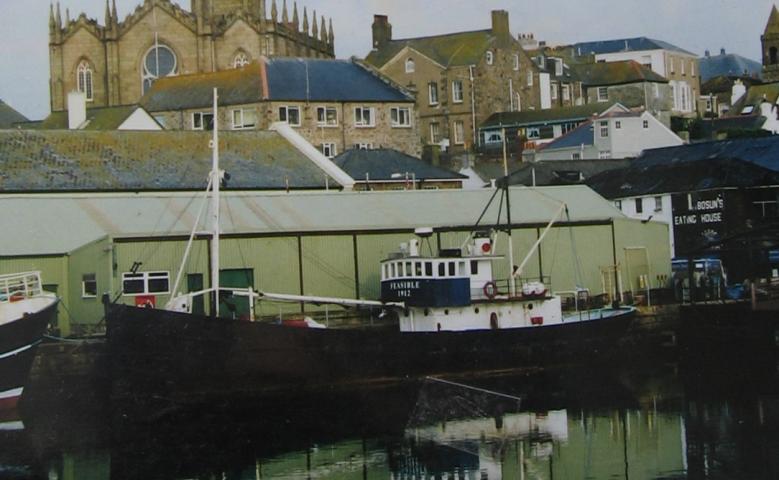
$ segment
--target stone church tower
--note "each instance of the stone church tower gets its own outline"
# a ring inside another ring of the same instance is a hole
[[[242,66],[264,56],[293,56],[323,58],[334,58],[334,36],[331,19],[328,23],[314,11],[309,25],[308,11],[304,8],[301,22],[296,1],[289,14],[287,0],[283,0],[280,10],[276,0],[270,0],[270,15],[266,9],[266,0],[191,0],[191,11],[187,11],[168,0],[146,0],[122,21],[117,17],[116,0],[106,0],[104,25],[82,14],[72,21],[67,10],[64,19],[59,4],[51,7],[49,23],[50,77],[51,111],[66,110],[67,93],[76,90],[85,92],[89,107],[125,105],[137,103],[145,91],[157,77],[209,72]]]
[[[762,50],[763,80],[767,82],[774,82],[779,81],[779,11],[776,6],[773,6],[770,16],[763,35],[761,37]]]

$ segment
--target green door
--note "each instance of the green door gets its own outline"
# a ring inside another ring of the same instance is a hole
[[[188,292],[195,292],[203,290],[203,274],[187,274],[187,284]],[[201,315],[205,314],[204,295],[199,295],[194,297],[193,296],[192,313]]]
[[[220,292],[220,301],[219,305],[220,317],[231,318],[240,318],[249,319],[250,315],[249,300],[247,297],[229,295],[229,292]],[[241,288],[254,287],[253,282],[253,269],[229,269],[225,270],[220,270],[220,288]]]

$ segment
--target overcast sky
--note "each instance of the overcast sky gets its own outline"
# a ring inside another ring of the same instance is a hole
[[[389,15],[394,39],[490,28],[490,9],[509,10],[512,33],[534,33],[536,38],[554,44],[644,36],[664,40],[700,55],[707,49],[714,54],[724,47],[730,53],[736,53],[760,61],[760,39],[774,0],[299,0],[299,6],[333,18],[337,56],[342,59],[353,55],[364,57],[370,49],[372,16],[377,13]],[[0,98],[31,119],[42,119],[49,113],[48,64],[48,19],[50,2],[46,0],[0,0],[0,32],[4,33],[0,47]],[[82,12],[103,23],[106,0],[61,0],[62,15],[68,7],[72,19]],[[144,0],[116,0],[119,17],[123,18]],[[189,10],[191,0],[178,0],[181,6]]]

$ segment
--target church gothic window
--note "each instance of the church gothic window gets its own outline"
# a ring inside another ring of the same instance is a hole
[[[168,47],[164,45],[155,45],[145,54],[142,70],[143,93],[146,92],[157,78],[174,75],[176,74],[177,66],[177,60],[173,51]]]
[[[93,75],[92,70],[88,62],[84,60],[77,66],[77,85],[78,91],[84,93],[87,101],[93,101],[93,80],[92,82]]]
[[[777,47],[770,47],[769,52],[770,60],[769,58],[769,62],[772,66],[778,63],[778,60]]]
[[[233,64],[234,68],[240,68],[245,66],[249,64],[250,62],[249,58],[246,53],[242,52],[240,52],[235,56]]]

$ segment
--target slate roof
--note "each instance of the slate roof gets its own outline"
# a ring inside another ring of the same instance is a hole
[[[334,158],[334,163],[349,174],[356,181],[364,181],[367,172],[369,180],[397,181],[397,178],[392,178],[393,174],[401,174],[405,179],[405,172],[414,173],[416,180],[464,180],[467,176],[433,165],[393,149],[375,149],[371,150],[357,149],[352,149],[346,151]]]
[[[679,163],[673,162],[651,165],[634,163],[631,167],[617,170],[607,171],[597,175],[586,182],[594,190],[606,198],[611,199],[724,188],[749,187],[772,185],[779,185],[779,172],[741,159],[725,157],[719,157],[705,160],[705,168],[700,163],[692,161]]]
[[[600,159],[598,160],[562,160],[531,162],[522,163],[517,170],[510,173],[509,178],[509,185],[519,185],[532,186],[534,181],[537,186],[560,185],[567,185],[584,183],[590,178],[602,172],[624,168],[630,165],[631,160],[619,159]]]
[[[383,66],[407,46],[417,51],[445,67],[477,64],[486,51],[496,40],[491,29],[483,30],[406,39],[391,40],[380,48],[372,50],[366,58],[366,62],[378,68]]]
[[[646,37],[637,37],[635,38],[619,39],[576,43],[573,46],[577,55],[602,54],[636,51],[663,50],[668,50],[695,56],[695,54],[667,42]]]
[[[213,88],[219,88],[219,105],[237,105],[258,103],[265,100],[282,101],[391,102],[414,102],[413,98],[378,73],[373,71],[354,60],[310,59],[296,58],[271,58],[262,60],[241,68],[208,73],[168,77],[157,80],[140,101],[141,105],[151,112],[178,110],[210,107],[212,103]]]
[[[547,150],[579,147],[582,145],[589,146],[594,144],[593,120],[588,120],[564,135],[548,143],[541,146],[541,150]]]
[[[295,100],[365,102],[413,102],[414,98],[392,85],[390,80],[379,73],[362,65],[357,60],[341,60],[298,58],[277,58],[269,58],[266,63],[269,90],[268,95],[269,100]]]
[[[765,123],[766,117],[761,116],[758,111],[758,115],[750,115],[727,117],[717,118],[708,120],[706,119],[701,119],[701,127],[706,138],[713,138],[716,133],[735,130],[746,130],[753,131],[760,130]],[[765,134],[770,134],[766,130]]]
[[[13,128],[15,123],[24,122],[30,121],[23,115],[1,100],[0,101],[0,129],[4,129]]]
[[[736,54],[721,54],[713,56],[704,56],[699,59],[699,69],[701,81],[705,82],[713,78],[721,76],[734,77],[746,76],[760,78],[762,71],[762,64],[757,62]]]
[[[746,161],[779,172],[779,135],[766,137],[737,139],[696,143],[686,145],[643,150],[642,154],[633,161],[633,165],[642,166],[669,164],[694,163],[704,161],[709,161],[719,158],[728,158]]]
[[[86,112],[87,124],[82,130],[115,130],[140,106],[136,105],[129,105],[125,106],[88,108]],[[52,112],[48,117],[34,128],[49,130],[69,129],[67,111]]]
[[[607,62],[603,62],[573,65],[572,68],[574,70],[584,86],[607,86],[620,85],[641,82],[668,83],[667,79],[648,68],[632,60],[627,61]]]
[[[592,103],[579,106],[566,107],[541,110],[528,110],[516,112],[498,112],[493,114],[482,124],[480,128],[500,126],[519,126],[556,123],[576,121],[581,121],[602,113],[613,105],[609,103]]]
[[[143,132],[137,131],[70,131],[9,130],[0,132],[0,192],[126,191],[199,190],[205,188],[207,175],[211,167],[210,132],[184,131]],[[276,132],[253,131],[249,132],[220,132],[220,164],[231,176],[226,188],[252,190],[285,189],[288,181],[291,189],[325,188],[325,173]]]

